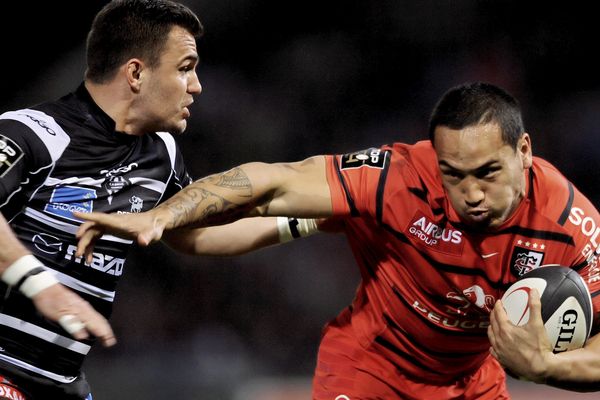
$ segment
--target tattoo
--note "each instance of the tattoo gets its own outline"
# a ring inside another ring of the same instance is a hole
[[[252,197],[252,189],[251,184],[248,178],[242,170],[238,168],[234,168],[230,174],[224,174],[219,176],[219,180],[216,184],[216,186],[231,188],[233,190],[241,190],[245,191],[249,190],[249,194],[241,194],[242,197]]]
[[[233,221],[244,215],[254,206],[251,201],[253,193],[251,182],[241,168],[237,167],[226,172],[210,176],[193,183],[165,202],[162,206],[170,211],[172,218],[166,227],[170,228],[193,224],[195,226],[201,226],[209,224],[221,224]]]

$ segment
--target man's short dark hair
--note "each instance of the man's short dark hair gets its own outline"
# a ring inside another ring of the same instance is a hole
[[[139,58],[147,63],[151,67],[155,67],[159,61],[170,31],[175,26],[182,27],[195,37],[200,37],[203,33],[203,27],[197,16],[187,7],[182,4],[167,0],[113,0],[100,10],[93,22],[87,40],[87,64],[86,79],[96,83],[103,83],[112,79],[116,73],[118,67],[131,58]]]
[[[515,149],[519,139],[525,131],[524,128],[520,106],[517,100],[504,90],[492,84],[480,82],[474,82],[453,87],[444,94],[435,107],[432,113],[429,124],[429,138],[433,144],[436,126],[445,126],[451,129],[462,129],[474,125],[493,123],[497,123],[501,129],[503,141]]]

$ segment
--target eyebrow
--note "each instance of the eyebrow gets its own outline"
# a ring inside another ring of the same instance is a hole
[[[438,163],[440,167],[444,167],[450,170],[456,171],[467,174],[470,173],[475,173],[482,170],[492,167],[493,165],[498,163],[498,160],[491,160],[473,169],[465,171],[454,167],[444,160],[440,160]]]
[[[182,60],[182,62],[188,61],[192,61],[198,63],[199,63],[200,59],[199,55],[197,54],[193,55],[192,54],[185,56]]]

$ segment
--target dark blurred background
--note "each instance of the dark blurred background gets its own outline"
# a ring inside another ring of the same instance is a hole
[[[204,90],[193,105],[188,131],[177,139],[196,178],[249,161],[293,161],[315,154],[348,152],[395,141],[413,142],[425,137],[429,113],[439,97],[452,85],[481,79],[502,86],[520,100],[536,154],[551,160],[593,201],[599,205],[598,140],[600,85],[597,62],[597,13],[589,2],[569,2],[388,0],[354,1],[191,0],[182,2],[198,13],[207,31],[198,44],[202,61],[197,70]],[[120,342],[114,349],[95,348],[86,364],[95,399],[199,399],[232,400],[307,399],[321,327],[351,301],[359,278],[344,237],[320,235],[236,258],[183,257],[160,245],[133,251],[117,297],[113,323]],[[84,69],[84,40],[92,18],[106,1],[86,0],[12,4],[12,11],[0,13],[1,53],[0,111],[21,108],[64,94],[79,85]],[[511,380],[515,399],[592,398]]]

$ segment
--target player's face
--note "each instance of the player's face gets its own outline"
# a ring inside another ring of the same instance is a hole
[[[531,167],[532,159],[530,137],[525,132],[520,139],[516,149],[503,142],[500,127],[494,123],[481,125],[471,126],[458,130],[454,130],[444,126],[438,126],[435,131],[435,146],[443,183],[451,204],[463,222],[471,226],[482,229],[498,227],[510,217],[525,196],[526,188],[526,177],[525,170]]]
[[[140,92],[143,106],[140,108],[146,121],[146,131],[165,131],[175,134],[182,133],[186,128],[190,112],[188,107],[193,103],[193,95],[199,94],[202,88],[195,70],[198,60],[195,38],[183,28],[175,26],[170,32],[168,41],[162,54],[158,65],[145,71],[146,84],[142,83]]]

